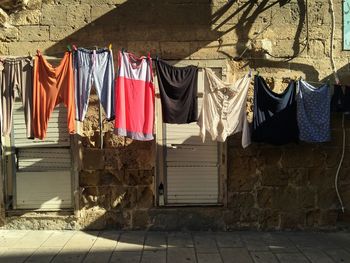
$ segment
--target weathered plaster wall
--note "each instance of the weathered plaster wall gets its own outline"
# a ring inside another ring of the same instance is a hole
[[[144,54],[149,51],[165,59],[229,59],[233,74],[243,74],[250,67],[266,77],[275,91],[282,91],[286,86],[284,77],[296,78],[300,76],[315,81],[333,79],[330,63],[330,40],[331,18],[328,1],[315,0],[306,7],[303,0],[281,1],[218,0],[71,0],[18,1],[16,7],[11,6],[11,1],[4,2],[0,15],[0,55],[21,55],[34,54],[38,48],[48,55],[61,57],[68,43],[87,47],[112,45],[114,52],[123,47],[137,54]],[[350,222],[349,211],[344,215],[340,212],[334,189],[334,177],[341,152],[342,136],[341,115],[332,115],[332,142],[324,144],[299,144],[280,147],[253,144],[246,150],[241,149],[238,136],[228,139],[228,208],[154,208],[153,191],[155,164],[155,142],[139,142],[114,136],[112,132],[112,124],[104,122],[104,150],[99,150],[98,115],[97,99],[94,94],[90,99],[89,111],[82,128],[83,159],[79,174],[81,190],[81,217],[77,219],[60,219],[50,226],[46,217],[40,221],[40,215],[29,219],[7,218],[8,227],[24,226],[34,228],[91,228],[114,227],[118,228],[189,229],[233,229],[240,228],[279,229],[333,228],[338,221]],[[348,52],[342,51],[341,0],[335,0],[336,22],[334,53],[341,81],[346,84],[350,79],[348,65]],[[347,143],[345,161],[340,176],[340,189],[344,199],[346,209],[350,209],[349,143]],[[271,57],[267,53],[275,57],[296,56],[291,60]],[[232,58],[242,55],[242,60],[236,63]],[[349,120],[346,120],[346,132],[349,136]]]

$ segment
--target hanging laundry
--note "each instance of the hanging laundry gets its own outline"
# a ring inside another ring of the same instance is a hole
[[[74,53],[74,65],[75,87],[76,109],[77,120],[82,121],[84,120],[88,106],[88,102],[92,84],[94,84],[97,94],[106,114],[107,120],[112,120],[115,118],[114,101],[114,87],[115,73],[112,50],[105,48],[94,50],[90,50],[83,48],[78,48]]]
[[[250,143],[250,134],[246,111],[246,104],[248,91],[251,79],[251,73],[248,74],[234,83],[233,84],[224,82],[216,76],[214,72],[210,69],[206,67],[205,72],[209,85],[205,85],[203,97],[203,106],[199,117],[198,124],[200,127],[200,134],[204,143],[206,131],[208,131],[212,137],[213,140],[224,142],[229,135],[242,131],[242,145],[245,149]]]
[[[49,119],[52,112],[58,104],[63,103],[67,108],[67,122],[69,133],[75,133],[75,110],[74,87],[74,77],[72,56],[72,52],[66,52],[58,67],[54,67],[46,61],[46,60],[39,51],[35,59],[34,65],[33,98],[33,129],[35,138],[45,139]]]
[[[291,81],[285,91],[280,94],[273,92],[267,85],[263,78],[259,76],[255,76],[254,83],[254,112],[253,123],[252,140],[256,142],[264,142],[272,144],[279,145],[298,141],[298,131],[296,111],[296,103],[295,99],[296,87],[295,81]]]
[[[297,103],[297,116],[299,131],[299,139],[303,141],[310,142],[325,142],[330,140],[330,89],[329,85],[325,84],[317,88],[311,85],[303,80],[298,80]]]
[[[153,139],[154,113],[154,90],[152,70],[152,59],[148,56],[136,57],[134,54],[125,52],[119,52],[118,57],[118,76],[116,79],[116,93],[115,91],[116,113],[115,127],[114,131],[117,135],[126,136],[136,140],[146,141]]]
[[[9,135],[11,131],[14,99],[19,98],[21,99],[24,110],[26,129],[26,135],[29,139],[33,137],[32,126],[32,101],[33,79],[33,61],[32,57],[23,57],[21,58],[7,58],[1,61],[0,62],[0,74],[1,96],[1,127],[3,135]]]
[[[155,61],[157,73],[158,83],[160,93],[162,110],[163,122],[177,124],[182,124],[197,121],[198,117],[197,92],[198,68],[194,66],[180,67],[174,67],[159,59]]]
[[[334,93],[331,100],[331,107],[332,111],[337,112],[350,112],[350,86],[344,86],[335,84],[334,87]]]

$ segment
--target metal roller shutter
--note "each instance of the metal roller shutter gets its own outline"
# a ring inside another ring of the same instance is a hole
[[[167,189],[166,198],[168,205],[177,204],[217,204],[219,201],[219,160],[218,143],[211,140],[209,135],[204,143],[199,135],[199,126],[195,123],[178,125],[174,124],[165,124],[163,130],[164,135],[165,159],[166,189]],[[198,82],[199,80],[199,95],[203,92],[204,75],[203,71],[199,71]],[[202,98],[198,98],[198,112],[200,112],[202,102]]]
[[[14,103],[13,126],[11,142],[15,147],[15,190],[15,196],[14,209],[27,209],[54,210],[72,207],[72,186],[71,182],[72,166],[72,162],[70,146],[70,138],[67,127],[67,110],[62,104],[55,108],[50,118],[46,138],[43,140],[36,139],[34,140],[26,138],[26,127],[24,119],[24,112],[20,102]]]

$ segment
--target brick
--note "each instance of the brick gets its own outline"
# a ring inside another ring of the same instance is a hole
[[[92,21],[99,18],[104,15],[110,12],[115,9],[115,6],[106,4],[102,4],[104,5],[100,5],[92,7],[91,14],[91,19]]]
[[[104,160],[103,151],[99,149],[89,148],[85,148],[83,154],[83,169],[90,170],[94,170],[103,169],[104,167]]]
[[[298,189],[298,200],[297,198],[298,204],[300,209],[314,208],[315,206],[316,195],[315,190],[309,187],[303,187]]]
[[[122,3],[126,1],[106,0],[81,0],[81,3],[84,4],[99,6],[104,5],[113,4],[117,4],[119,3],[117,2]]]
[[[260,208],[271,208],[272,206],[272,202],[273,190],[275,189],[271,188],[262,188],[257,191],[257,202]]]
[[[49,38],[49,27],[45,26],[20,26],[19,29],[20,33],[19,36],[19,40],[22,41],[32,41],[30,42],[47,41]]]
[[[51,5],[43,4],[42,9],[41,25],[48,25],[65,26],[67,23],[67,6],[61,5]]]
[[[1,42],[12,42],[18,40],[19,32],[19,30],[17,28],[13,27],[8,28],[2,27],[4,28],[0,28],[0,38]]]
[[[289,168],[298,167],[311,167],[312,165],[312,153],[313,149],[309,147],[299,148],[301,147],[295,147],[287,149],[286,150],[282,158],[282,166],[285,167]],[[303,152],[303,154],[299,153]]]
[[[229,195],[228,206],[231,208],[243,208],[243,209],[247,208],[251,208],[253,207],[255,203],[254,196],[250,193],[235,193]]]
[[[150,220],[148,212],[146,211],[136,210],[132,215],[132,225],[133,229],[143,229],[149,225],[150,224]]]
[[[67,24],[70,25],[75,28],[79,28],[84,25],[88,24],[91,20],[91,8],[89,5],[85,4],[82,4],[78,5],[73,5],[68,8],[67,13]]]
[[[50,26],[50,40],[55,41],[59,41],[67,37],[74,32],[73,28],[70,26]]]
[[[296,211],[295,212],[289,213],[282,213],[281,216],[281,228],[284,229],[292,229],[294,230],[299,229],[303,229],[305,225],[305,216],[302,212]]]
[[[41,13],[41,11],[37,9],[35,10],[23,10],[20,12],[18,12],[11,14],[10,18],[11,20],[11,24],[16,26],[27,25],[39,25],[40,21]]]
[[[92,186],[98,186],[99,184],[99,179],[100,173],[98,172],[93,172],[81,171],[79,174],[79,183],[81,187]]]
[[[160,47],[159,42],[155,41],[131,41],[133,42],[128,42],[127,46],[128,50],[132,50],[133,53],[139,56],[144,56],[148,54],[150,51],[152,54],[152,55],[160,51]]]
[[[290,186],[286,187],[276,187],[274,192],[273,190],[272,207],[275,209],[281,210],[283,211],[288,210],[288,211],[292,210],[296,210],[298,207],[297,194],[297,190],[294,188]]]
[[[268,165],[270,166],[265,166],[262,171],[262,185],[265,186],[283,186],[288,184],[289,175],[285,170],[273,165]]]
[[[160,45],[161,53],[161,57],[167,59],[178,59],[185,58],[190,55],[190,43],[188,42],[161,42]]]
[[[7,55],[8,53],[8,48],[6,44],[4,43],[0,43],[0,55]]]
[[[9,21],[9,17],[7,13],[2,9],[0,7],[0,24],[3,25],[8,23]]]
[[[46,51],[50,49],[52,50],[51,53],[55,53],[59,51],[61,52],[61,50],[59,50],[51,49],[54,44],[56,43],[47,41],[34,42],[30,42],[24,41],[26,42],[14,42],[8,43],[9,54],[11,55],[18,56],[27,56],[29,51],[32,55],[36,54],[36,50],[40,49],[45,55]]]

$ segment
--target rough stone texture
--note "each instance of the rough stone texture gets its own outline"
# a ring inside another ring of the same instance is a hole
[[[29,1],[1,1],[0,24],[5,23],[6,27],[0,27],[0,55],[26,55],[40,49],[45,55],[60,56],[68,43],[87,47],[112,45],[114,51],[124,47],[139,55],[151,52],[165,59],[227,59],[232,69],[228,77],[232,79],[248,71],[248,67],[260,73],[275,92],[283,92],[290,79],[301,77],[313,81],[334,80],[330,64],[330,30],[331,20],[328,1],[315,0],[308,8],[309,27],[307,48],[305,45],[306,33],[305,1],[263,1],[187,0],[183,1],[123,0],[33,0]],[[278,229],[331,229],[339,222],[350,223],[350,213],[341,214],[334,187],[334,178],[341,155],[342,134],[340,113],[332,115],[332,141],[324,144],[294,144],[277,147],[263,144],[252,144],[246,149],[241,149],[239,135],[228,138],[227,181],[227,207],[207,208],[154,208],[154,178],[156,169],[155,142],[139,142],[113,135],[113,122],[103,121],[103,150],[101,145],[98,116],[98,99],[93,88],[89,102],[89,109],[80,131],[83,157],[79,172],[80,186],[80,217],[56,220],[40,215],[32,217],[7,217],[7,228],[20,228],[21,223],[27,228],[73,228],[98,229],[109,227],[128,229],[143,229],[148,228],[160,230],[191,229]],[[342,0],[335,0],[336,22],[334,53],[341,83],[349,83],[348,51],[342,51]],[[344,163],[340,175],[339,186],[347,212],[350,202],[350,158],[350,140],[347,140]],[[252,120],[252,102],[253,88],[250,88],[248,102],[248,119]],[[347,117],[345,122],[346,134],[350,138],[350,123]],[[285,56],[296,56],[291,61],[285,61]],[[241,61],[232,60],[241,55]],[[56,222],[48,227],[49,220]]]

